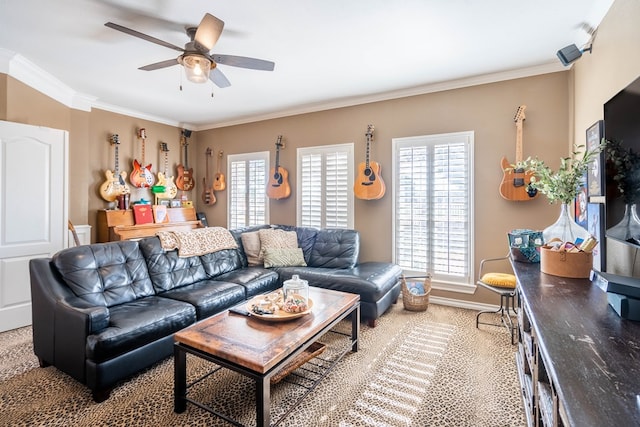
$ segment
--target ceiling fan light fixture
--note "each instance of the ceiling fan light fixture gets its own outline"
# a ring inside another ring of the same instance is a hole
[[[209,59],[201,55],[195,54],[190,54],[186,55],[183,55],[180,61],[184,68],[187,79],[194,83],[204,83],[208,81],[212,63]]]

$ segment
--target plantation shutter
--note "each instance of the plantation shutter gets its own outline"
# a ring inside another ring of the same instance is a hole
[[[394,139],[395,172],[395,186],[394,203],[395,221],[394,228],[395,262],[408,271],[429,272],[442,279],[467,283],[470,279],[471,263],[471,185],[470,154],[472,133],[463,132],[454,134]]]
[[[232,155],[228,157],[229,184],[228,207],[228,228],[232,229],[268,223],[267,208],[267,200],[265,188],[266,182],[268,158],[268,152],[252,153],[241,155]]]
[[[298,211],[298,226],[322,228],[353,228],[353,148],[352,143],[332,146],[304,148],[298,150],[298,174],[299,178]]]

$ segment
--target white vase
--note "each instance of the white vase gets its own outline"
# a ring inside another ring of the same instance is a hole
[[[577,239],[585,240],[591,235],[587,230],[574,221],[570,214],[569,205],[564,202],[561,206],[560,216],[556,222],[543,230],[543,238],[546,244],[555,238],[556,238],[563,242],[568,242],[575,243]]]
[[[606,230],[606,236],[612,238],[619,240],[636,244],[640,244],[640,220],[638,217],[636,204],[625,204],[625,211],[622,220],[612,227]]]

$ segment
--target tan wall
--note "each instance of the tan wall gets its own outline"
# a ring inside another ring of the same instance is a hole
[[[7,95],[8,87],[8,81],[9,77],[5,74],[0,74],[0,120],[7,121],[7,107],[8,99]]]
[[[361,232],[362,240],[361,260],[391,261],[392,257],[392,187],[391,172],[392,138],[463,131],[475,131],[475,172],[474,179],[476,260],[506,254],[506,232],[514,228],[542,228],[557,218],[558,207],[550,207],[544,197],[526,202],[509,202],[500,197],[498,188],[503,176],[499,163],[503,154],[515,162],[515,129],[514,116],[519,105],[527,104],[524,132],[524,156],[538,155],[557,165],[560,158],[566,156],[568,141],[568,73],[563,72],[375,103],[199,132],[199,143],[230,154],[268,150],[274,153],[277,135],[282,134],[286,147],[280,154],[281,165],[288,169],[292,193],[290,199],[270,202],[271,223],[296,224],[296,147],[355,142],[356,163],[363,161],[365,154],[365,132],[369,123],[376,125],[371,158],[381,163],[387,191],[383,199],[375,201],[355,200],[355,228]],[[218,193],[218,202],[215,206],[201,208],[207,215],[210,224],[226,225],[226,192]],[[439,294],[455,298],[487,298],[478,290],[479,295],[469,296]]]

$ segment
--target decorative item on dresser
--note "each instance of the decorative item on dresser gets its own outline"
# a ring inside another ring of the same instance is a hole
[[[183,191],[189,191],[193,189],[195,185],[195,182],[193,178],[193,169],[188,167],[188,139],[191,135],[191,130],[183,129],[181,133],[181,144],[184,148],[184,153],[183,164],[179,164],[177,167],[178,174],[176,180],[176,184],[177,188]]]
[[[212,151],[211,148],[206,148],[206,164],[205,175],[206,175],[203,179],[203,183],[202,198],[203,202],[207,205],[212,205],[216,203],[216,198],[215,194],[213,190],[213,186],[209,186],[209,159],[212,155]]]
[[[164,172],[158,172],[158,186],[162,186],[165,188],[163,192],[156,193],[156,197],[159,199],[172,199],[176,197],[177,193],[177,187],[174,181],[174,176],[169,176],[168,171],[168,154],[169,150],[166,143],[160,141],[160,150],[164,155]]]
[[[151,173],[152,164],[145,165],[145,153],[146,129],[142,128],[138,130],[138,137],[141,141],[141,163],[135,158],[133,162],[133,170],[130,176],[130,181],[133,186],[140,188],[150,188],[155,182],[155,178],[152,172]]]
[[[111,134],[109,141],[114,147],[115,167],[114,171],[108,170],[105,171],[106,181],[100,186],[100,194],[103,199],[109,202],[115,201],[118,196],[130,193],[130,189],[126,182],[127,172],[123,171],[119,172],[119,160],[118,149],[120,142],[118,134]]]
[[[221,160],[223,156],[223,152],[221,149],[218,154],[217,167],[217,172],[215,176],[213,187],[214,191],[221,191],[225,190],[226,186],[225,180],[225,176],[221,171],[220,166]]]
[[[525,115],[526,105],[521,105],[518,108],[514,118],[516,125],[516,152],[515,165],[511,165],[504,155],[501,160],[501,166],[504,174],[500,187],[500,194],[504,199],[512,201],[525,201],[530,200],[536,197],[538,192],[531,184],[534,174],[531,170],[527,170],[522,166],[523,158],[523,144],[522,140],[523,132],[523,123],[525,119]]]
[[[360,163],[358,167],[358,174],[355,181],[354,188],[355,196],[360,199],[369,200],[379,199],[384,196],[386,189],[384,182],[381,175],[381,168],[379,163],[370,160],[370,145],[373,139],[374,126],[370,124],[367,129],[366,136],[366,157],[365,162]]]
[[[290,196],[290,188],[288,180],[288,171],[280,165],[279,158],[279,153],[281,148],[285,148],[282,142],[282,135],[279,135],[276,144],[276,155],[275,166],[271,169],[268,183],[266,189],[267,196],[272,199],[283,199]]]

